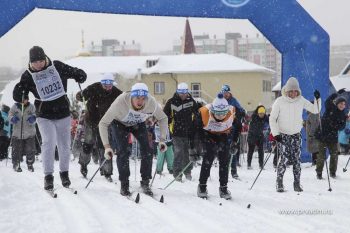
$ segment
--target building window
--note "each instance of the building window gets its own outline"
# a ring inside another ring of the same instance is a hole
[[[165,83],[163,82],[154,82],[154,94],[159,95],[163,95],[165,92]]]
[[[201,96],[201,84],[199,83],[191,83],[191,95],[195,98],[200,98]]]
[[[263,80],[263,92],[271,92],[272,88],[271,85],[271,81]]]
[[[158,60],[147,60],[146,63],[146,67],[149,68],[155,66],[157,64]]]

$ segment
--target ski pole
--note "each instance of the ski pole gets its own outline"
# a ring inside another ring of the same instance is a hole
[[[346,172],[347,171],[347,167],[349,163],[350,159],[350,156],[345,167],[344,169],[343,167],[343,172]]]
[[[155,177],[157,173],[157,169],[156,168],[152,179],[152,180],[150,184],[150,186],[151,188],[154,181]]]
[[[163,188],[159,188],[163,190],[164,190],[169,187],[172,183],[178,179],[184,172],[193,162],[194,161],[190,161],[180,172],[170,183]]]
[[[250,188],[251,191],[252,189],[261,173],[265,166],[271,155],[273,150],[275,149],[273,147],[270,152],[264,162],[263,165],[260,170],[251,187]],[[273,146],[276,147],[276,146],[277,145]]]
[[[85,188],[87,189],[89,185],[92,181],[96,175],[99,170],[103,167],[107,160],[108,159],[105,159],[96,171],[87,184]]]
[[[8,162],[10,151],[10,147],[11,149],[11,157],[12,155],[12,135],[10,141],[10,142],[7,153],[6,160],[6,167]]]

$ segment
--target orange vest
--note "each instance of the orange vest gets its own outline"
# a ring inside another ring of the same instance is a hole
[[[232,126],[235,116],[235,108],[232,106],[229,107],[229,111],[226,115],[224,119],[222,121],[218,121],[214,118],[212,113],[210,113],[211,104],[202,107],[198,110],[200,111],[203,124],[203,129],[211,133],[216,134],[229,134],[231,130]]]

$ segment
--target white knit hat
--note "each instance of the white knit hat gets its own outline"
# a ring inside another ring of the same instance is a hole
[[[114,79],[114,77],[112,73],[107,73],[103,74],[103,75],[100,82],[102,83],[100,84],[107,85],[113,85]]]
[[[219,93],[212,103],[212,107],[211,111],[213,114],[222,115],[226,115],[229,110],[229,105],[227,101],[224,97],[222,93]]]
[[[295,90],[299,91],[300,94],[301,91],[299,85],[299,84],[298,80],[294,77],[290,77],[287,81],[284,87],[284,89],[286,92],[290,91]]]
[[[148,88],[146,84],[142,83],[137,83],[133,85],[131,89],[131,97],[137,97],[146,96],[147,98],[148,94]]]

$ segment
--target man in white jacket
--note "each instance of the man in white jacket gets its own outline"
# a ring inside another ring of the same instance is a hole
[[[319,113],[321,104],[320,94],[318,90],[314,91],[315,100],[313,104],[307,100],[301,95],[301,92],[297,78],[291,77],[282,89],[282,96],[276,99],[273,105],[269,120],[272,134],[278,143],[278,148],[281,158],[278,165],[276,186],[277,192],[284,192],[283,180],[283,176],[285,172],[287,163],[289,161],[293,164],[294,184],[294,189],[297,193],[303,191],[300,185],[300,179],[301,169],[300,165],[301,143],[301,132],[303,120],[302,116],[303,114],[303,109],[315,114]]]
[[[145,122],[150,116],[154,116],[158,121],[160,129],[160,136],[159,147],[161,152],[165,152],[167,149],[165,142],[168,124],[168,118],[159,106],[154,97],[148,94],[148,87],[143,83],[137,83],[132,86],[131,92],[126,92],[118,96],[116,100],[112,104],[99,123],[99,130],[102,142],[105,149],[105,153],[104,155],[107,160],[111,159],[113,155],[108,136],[108,127],[112,124],[113,137],[117,142],[116,155],[117,153],[117,165],[119,173],[119,179],[121,182],[121,188],[120,193],[124,196],[128,196],[131,194],[129,190],[129,177],[130,175],[129,160],[130,151],[128,149],[128,134],[132,133],[138,141],[140,145],[141,159],[141,166],[140,171],[142,179],[141,186],[145,194],[152,196],[153,194],[149,186],[149,181],[152,177],[152,156],[149,152],[148,136]]]

